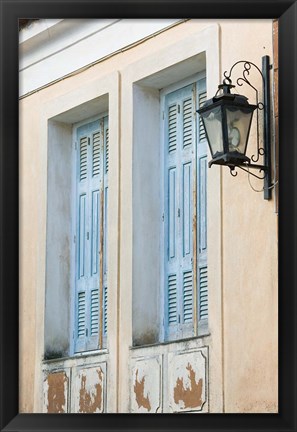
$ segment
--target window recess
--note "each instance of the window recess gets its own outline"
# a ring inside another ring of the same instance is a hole
[[[107,211],[108,189],[109,153],[109,141],[108,118],[105,117],[76,128],[76,194],[75,198],[76,202],[75,251],[75,289],[74,352],[83,352],[105,347],[107,331],[107,310],[108,300],[106,255],[107,249]]]

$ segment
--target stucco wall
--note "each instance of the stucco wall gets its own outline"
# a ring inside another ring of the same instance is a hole
[[[239,60],[250,60],[260,66],[262,55],[272,55],[272,20],[258,20],[240,21],[189,20],[171,28],[146,41],[27,97],[20,101],[20,381],[20,412],[41,412],[44,408],[39,396],[43,393],[44,314],[45,306],[47,201],[48,120],[53,119],[67,125],[99,113],[106,106],[101,102],[107,93],[111,135],[108,219],[109,317],[108,353],[102,354],[107,366],[107,390],[105,408],[108,412],[128,412],[131,406],[127,394],[131,393],[138,353],[131,350],[132,340],[134,254],[140,259],[141,248],[133,237],[135,231],[133,207],[133,189],[139,195],[132,182],[140,176],[139,166],[133,168],[133,149],[138,133],[133,123],[146,112],[135,112],[135,85],[141,86],[154,98],[158,90],[195,74],[202,68],[201,53],[205,53],[208,97],[215,93],[223,72]],[[239,172],[236,178],[231,177],[228,169],[214,166],[208,172],[208,253],[209,275],[209,336],[176,346],[141,348],[139,356],[170,358],[184,349],[200,351],[207,360],[207,371],[204,377],[208,386],[206,409],[212,412],[277,412],[277,406],[277,217],[274,200],[265,201],[262,193],[256,193],[250,188],[246,174]],[[174,367],[168,376],[165,393],[170,398],[169,389]],[[253,90],[245,87],[242,91],[254,102]],[[256,74],[250,76],[257,87],[261,85],[261,78]],[[253,186],[261,190],[263,183],[252,178]],[[251,132],[251,144],[255,147],[255,124]],[[147,214],[146,227],[153,215]],[[173,359],[167,364],[175,364]]]
[[[264,202],[263,193],[256,193],[250,188],[246,173],[239,172],[235,180],[229,175],[228,170],[224,170],[222,181],[222,209],[223,239],[222,243],[223,275],[224,357],[225,406],[226,412],[270,412],[277,409],[277,328],[278,324],[277,307],[277,221],[278,221],[273,200]],[[258,21],[251,26],[239,23],[225,23],[221,33],[222,71],[226,70],[239,59],[250,60],[260,65],[262,55],[269,55],[272,62],[272,25],[271,21],[266,27]],[[261,89],[261,78],[257,72],[251,73],[249,79]],[[263,189],[263,182],[250,177],[251,184],[258,190]],[[255,101],[255,92],[247,88],[245,94],[250,98],[250,102]],[[255,148],[256,141],[255,132],[256,123],[254,120],[251,138]],[[234,38],[233,34],[240,34],[240,38]],[[243,54],[243,41],[249,41],[244,46]]]

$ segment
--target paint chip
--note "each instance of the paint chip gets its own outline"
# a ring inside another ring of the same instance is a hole
[[[134,388],[134,392],[136,397],[137,405],[138,403],[138,408],[142,407],[148,410],[149,411],[151,410],[151,406],[150,401],[147,394],[145,398],[144,394],[144,390],[145,376],[140,380],[142,381],[138,381],[138,370],[137,368],[136,372]]]
[[[181,402],[183,402],[184,406],[183,408],[197,408],[201,407],[202,403],[202,389],[203,383],[201,378],[196,383],[196,374],[189,362],[186,368],[189,372],[188,377],[190,381],[190,386],[185,387],[184,384],[183,378],[177,378],[176,385],[174,388],[174,401],[177,405]]]
[[[47,376],[47,385],[48,383],[47,398],[48,402],[47,407],[47,413],[65,413],[66,409],[66,395],[68,380],[67,376],[65,372],[55,372],[57,373],[52,373]]]
[[[93,392],[87,390],[87,376],[84,374],[81,375],[81,383],[79,399],[79,413],[93,413],[102,411],[102,396],[103,390],[102,388],[103,374],[101,369],[97,369],[97,372],[99,380],[94,386],[95,391]]]

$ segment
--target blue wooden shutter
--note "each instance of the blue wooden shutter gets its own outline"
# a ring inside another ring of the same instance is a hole
[[[177,147],[178,139],[178,98],[171,95],[166,97],[165,102],[165,118],[166,122],[165,141],[165,233],[165,275],[165,306],[166,304],[165,316],[167,327],[167,337],[169,338],[178,331],[179,315],[178,281],[179,277],[178,258],[178,231],[177,233],[178,225],[178,165]]]
[[[181,326],[180,332],[182,337],[186,337],[194,335],[194,301],[193,303],[194,295],[193,291],[194,287],[193,272],[193,188],[195,169],[194,161],[195,149],[195,84],[182,89],[181,98],[181,114],[182,144],[180,148],[181,171],[180,188],[181,216],[180,220],[181,228],[180,239],[181,271],[182,269],[181,281],[182,285],[180,290],[181,304],[180,318]]]
[[[76,255],[76,295],[75,302],[76,306],[75,317],[75,352],[87,351],[99,348],[99,336],[102,331],[100,308],[102,304],[103,288],[100,283],[102,268],[101,234],[102,229],[102,210],[104,195],[104,171],[103,154],[104,150],[103,135],[103,123],[98,120],[77,128],[77,180],[76,184],[77,230]]]
[[[164,274],[165,278],[165,304],[166,338],[173,339],[193,334],[193,243],[192,239],[193,221],[193,203],[192,199],[193,193],[193,150],[195,139],[195,129],[194,124],[195,120],[194,103],[194,85],[190,85],[169,94],[165,98],[165,188],[165,269]]]
[[[197,182],[197,242],[198,246],[197,255],[198,301],[198,318],[200,326],[207,322],[208,316],[208,281],[207,258],[207,144],[206,137],[201,118],[199,118],[199,127],[197,131],[197,171],[198,175]],[[197,84],[197,104],[200,108],[207,98],[206,91],[206,80],[202,79]]]
[[[89,265],[89,270],[90,274],[88,283],[89,289],[89,301],[88,308],[89,312],[88,329],[88,334],[86,350],[92,350],[99,347],[99,334],[101,330],[100,321],[100,277],[101,273],[100,264],[100,248],[101,224],[101,207],[103,180],[103,164],[102,159],[103,147],[102,128],[100,122],[97,121],[95,130],[90,131],[90,148],[91,164],[89,183],[90,214],[89,216],[91,229],[89,239],[89,248],[91,253]]]
[[[88,268],[89,256],[87,244],[87,238],[89,230],[89,183],[88,178],[90,174],[89,139],[87,131],[81,129],[77,135],[77,170],[76,193],[77,222],[76,259],[76,289],[75,302],[76,306],[75,315],[75,351],[84,351],[86,347],[88,327],[88,276]]]
[[[108,228],[107,223],[108,211],[108,185],[109,163],[109,130],[108,119],[106,116],[103,123],[104,147],[104,196],[103,219],[103,290],[102,313],[103,345],[106,346],[107,329],[108,315],[108,297],[107,274],[108,269],[107,262],[107,238]]]

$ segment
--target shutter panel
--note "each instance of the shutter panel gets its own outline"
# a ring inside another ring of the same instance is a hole
[[[81,278],[84,276],[85,272],[85,246],[86,224],[86,195],[84,194],[79,197],[79,218],[78,223],[79,231],[78,242],[79,240],[78,249],[78,277]]]
[[[182,207],[183,213],[182,224],[183,228],[182,232],[183,248],[183,258],[192,253],[192,240],[191,242],[192,234],[192,174],[192,163],[190,162],[183,165],[183,182],[181,192],[182,190],[182,201],[183,205]]]
[[[207,249],[207,217],[206,213],[207,199],[207,192],[206,188],[207,176],[207,157],[202,155],[199,159],[199,170],[198,168],[199,176],[199,183],[198,187],[199,193],[199,200],[198,204],[199,208],[198,216],[199,214],[198,221],[199,225],[198,229],[199,235],[199,251],[202,255]]]
[[[193,145],[195,141],[195,133],[194,121],[195,117],[194,106],[194,86],[190,85],[165,96],[165,221],[165,265],[166,319],[167,325],[165,332],[168,340],[193,334],[193,283],[192,268],[193,246],[192,238],[193,218],[193,205],[192,201],[193,189]]]
[[[94,190],[96,191],[92,191],[92,220],[91,243],[91,274],[96,276],[99,272],[99,243],[100,221],[100,201],[99,190]]]
[[[176,242],[176,216],[177,212],[176,199],[176,168],[169,168],[168,195],[168,240],[169,260],[175,258]]]
[[[101,197],[104,191],[104,172],[105,166],[104,155],[105,149],[103,141],[103,121],[97,120],[77,128],[77,141],[79,145],[77,169],[76,199],[77,213],[77,229],[76,260],[77,269],[76,294],[75,352],[89,351],[99,348],[99,335],[102,330],[100,309],[102,305],[103,288],[100,284],[102,270],[100,260],[100,240],[102,223],[101,216]]]
[[[103,214],[104,221],[104,225],[103,254],[103,315],[103,324],[102,322],[103,330],[103,345],[106,346],[107,328],[108,300],[108,296],[107,273],[107,219],[108,197],[108,186],[106,186],[104,193],[104,216]]]
[[[207,144],[206,137],[201,118],[199,116],[199,128],[197,150],[197,171],[198,175],[197,182],[197,238],[198,249],[197,251],[198,285],[198,332],[202,327],[202,321],[207,323],[208,315],[208,288],[207,265]],[[200,109],[207,97],[206,90],[206,80],[204,79],[198,82],[198,105]]]

